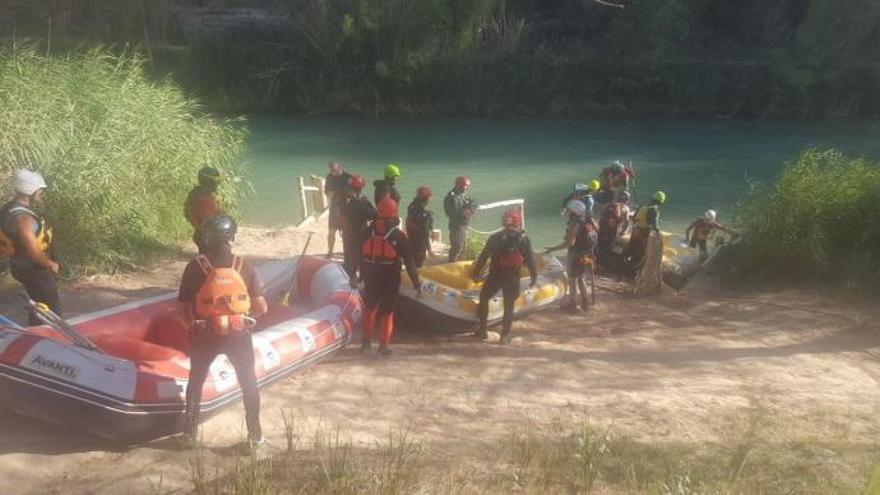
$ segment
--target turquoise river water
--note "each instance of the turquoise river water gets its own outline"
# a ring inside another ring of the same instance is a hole
[[[539,246],[557,241],[564,224],[559,214],[561,201],[576,182],[587,182],[616,159],[632,160],[638,175],[635,191],[636,202],[644,202],[656,188],[666,191],[669,199],[661,218],[664,230],[680,230],[709,207],[718,210],[723,222],[748,189],[748,180],[771,181],[783,164],[808,146],[835,146],[851,154],[880,156],[880,126],[862,122],[822,122],[812,123],[664,120],[659,119],[611,120],[522,119],[518,120],[446,119],[416,120],[366,120],[341,118],[297,119],[259,116],[249,120],[251,133],[245,159],[255,194],[247,200],[242,213],[246,223],[273,226],[297,223],[302,217],[296,193],[297,175],[325,174],[328,160],[341,160],[350,172],[362,174],[368,179],[368,195],[372,197],[372,181],[380,177],[383,166],[391,161],[401,166],[405,177],[399,182],[405,208],[418,186],[429,185],[435,192],[433,207],[439,228],[446,229],[441,200],[456,175],[469,175],[473,181],[472,195],[481,203],[518,198],[526,200],[526,228]],[[501,210],[481,215],[476,226],[487,231],[500,222]]]

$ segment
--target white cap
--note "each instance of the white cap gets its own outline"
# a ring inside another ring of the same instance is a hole
[[[48,188],[41,174],[28,170],[19,169],[14,171],[13,178],[16,192],[29,196],[33,195],[37,190]]]
[[[710,209],[705,212],[705,218],[710,221],[715,221],[716,217],[717,219],[717,214],[714,210]]]

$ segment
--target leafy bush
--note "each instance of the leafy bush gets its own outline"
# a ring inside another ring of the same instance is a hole
[[[757,187],[742,203],[738,212],[738,221],[744,228],[745,235],[735,261],[742,274],[827,281],[841,283],[877,286],[880,281],[880,211],[877,207],[880,196],[880,166],[866,158],[852,159],[835,150],[808,149],[797,160],[787,164],[777,183],[767,187]]]
[[[211,164],[236,179],[240,174],[236,159],[246,133],[240,121],[218,120],[200,114],[198,105],[170,81],[151,81],[146,78],[139,58],[113,55],[99,49],[62,58],[46,57],[28,49],[0,52],[0,178],[17,168],[32,168],[44,174],[49,185],[46,210],[56,234],[56,254],[71,267],[111,269],[143,262],[190,233],[182,212],[182,205],[200,167]],[[234,208],[240,196],[241,180],[230,180],[223,193],[225,206]]]

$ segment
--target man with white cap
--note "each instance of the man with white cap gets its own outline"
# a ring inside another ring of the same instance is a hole
[[[36,302],[45,304],[56,313],[61,314],[61,305],[55,279],[60,267],[51,257],[52,232],[45,219],[32,208],[43,201],[43,193],[47,186],[42,176],[35,172],[27,170],[15,170],[13,177],[15,197],[0,208],[0,255],[8,256],[11,273],[14,278],[24,285],[29,297]],[[41,323],[34,315],[30,315],[30,325]]]

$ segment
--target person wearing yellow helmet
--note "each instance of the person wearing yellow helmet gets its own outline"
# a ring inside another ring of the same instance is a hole
[[[383,171],[383,179],[374,181],[374,198],[376,206],[387,196],[399,204],[401,200],[401,196],[395,186],[398,179],[402,176],[401,171],[398,165],[393,163],[386,165]]]
[[[638,208],[633,217],[633,226],[629,243],[627,247],[625,255],[628,259],[630,267],[638,267],[644,256],[650,234],[653,231],[659,233],[659,228],[660,208],[667,200],[666,194],[662,191],[657,191],[653,193],[651,202],[647,205]]]

